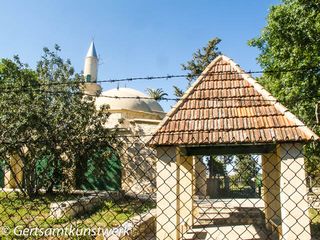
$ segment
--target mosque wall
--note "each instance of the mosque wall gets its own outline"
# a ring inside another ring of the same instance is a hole
[[[117,111],[110,111],[112,112],[109,118],[106,126],[111,128],[117,125],[122,131],[119,132],[123,134],[123,141],[124,145],[121,149],[120,158],[122,167],[121,180],[121,189],[128,193],[139,194],[153,194],[156,190],[156,156],[153,149],[145,146],[145,135],[150,135],[156,128],[160,121],[158,116],[154,118],[155,114],[149,114],[141,112],[128,111],[124,110],[119,110]],[[153,120],[149,117],[154,117]]]
[[[155,124],[145,123],[139,122],[134,124],[138,127],[137,128],[141,129],[141,135],[150,135],[155,129],[158,125],[159,124]]]
[[[159,120],[160,118],[158,114],[156,114],[143,112],[124,110],[123,109],[122,114],[123,118],[128,119],[150,119]]]
[[[122,182],[121,187],[125,192],[139,195],[142,194],[151,194],[155,193],[156,189],[156,158],[155,151],[151,148],[147,147],[142,139],[133,137],[124,137],[125,146],[123,148],[121,156],[120,156],[123,169],[122,174]]]
[[[154,193],[156,189],[156,184],[155,180],[156,174],[156,166],[155,168],[156,157],[153,150],[145,145],[145,139],[144,135],[150,135],[157,126],[165,114],[162,108],[158,102],[152,99],[148,99],[144,93],[131,88],[119,88],[112,89],[102,92],[100,85],[96,83],[98,72],[98,56],[93,41],[86,56],[84,70],[84,75],[87,81],[84,85],[84,90],[94,95],[99,93],[101,95],[96,98],[95,104],[98,109],[105,104],[109,106],[108,110],[111,114],[105,126],[108,128],[118,128],[122,134],[124,146],[121,148],[120,157],[122,168],[121,178],[122,188],[125,192],[129,192],[139,194]]]

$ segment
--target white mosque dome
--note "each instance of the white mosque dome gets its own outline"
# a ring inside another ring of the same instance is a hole
[[[158,102],[152,99],[142,99],[148,96],[141,92],[134,89],[128,88],[117,88],[108,90],[101,93],[101,96],[97,97],[96,102],[96,106],[99,107],[103,105],[109,105],[111,110],[119,110],[123,109],[135,111],[150,112],[150,113],[155,112],[163,112],[162,108]],[[130,97],[128,98],[120,98],[122,97]],[[118,98],[112,98],[114,97],[120,97]],[[112,97],[110,98],[106,96]]]
[[[156,101],[152,99],[145,99],[145,101],[154,113],[155,112],[164,112],[164,111],[160,104]]]

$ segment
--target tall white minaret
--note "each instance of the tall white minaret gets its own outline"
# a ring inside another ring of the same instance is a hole
[[[100,85],[95,82],[97,82],[98,68],[98,64],[99,62],[97,54],[94,43],[92,40],[85,59],[84,70],[84,77],[86,82],[84,85],[84,91],[86,94],[95,95],[99,94],[101,91],[101,87]]]

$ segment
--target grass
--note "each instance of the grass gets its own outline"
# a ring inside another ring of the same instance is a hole
[[[68,227],[72,224],[78,228],[88,228],[92,227],[111,228],[119,225],[123,223],[133,216],[147,211],[156,205],[150,201],[145,201],[129,198],[125,198],[117,201],[107,200],[101,207],[76,218],[70,219],[66,218],[56,219],[50,217],[50,203],[75,199],[80,196],[62,194],[46,195],[40,196],[35,199],[29,199],[24,197],[17,193],[12,192],[10,193],[0,192],[0,227],[8,227],[12,230],[17,226],[22,227],[55,228]],[[9,239],[17,239],[17,237],[13,235],[12,231]],[[83,239],[91,239],[89,238],[80,238]],[[2,234],[0,230],[0,237]]]
[[[103,206],[77,218],[71,219],[63,218],[58,220],[50,218],[50,203],[75,199],[80,195],[68,195],[64,194],[44,195],[34,199],[29,199],[22,196],[17,193],[11,192],[12,193],[0,192],[0,227],[6,226],[12,229],[17,226],[46,228],[51,227],[65,227],[71,224],[80,228],[88,228],[92,227],[111,228],[119,225],[123,223],[133,216],[139,214],[143,213],[155,207],[154,203],[150,201],[143,201],[131,198],[127,198],[117,201],[108,200],[104,202]],[[316,239],[320,239],[320,211],[312,208],[309,211],[310,218],[312,222],[311,227],[312,236]],[[3,239],[19,239],[11,233],[12,234]],[[78,238],[76,239],[92,239],[87,237]],[[33,236],[28,239],[35,239]],[[20,239],[26,239],[25,237]]]
[[[104,228],[109,227],[114,227],[119,225],[126,221],[133,216],[140,214],[149,210],[155,207],[155,203],[148,201],[144,201],[133,199],[127,198],[129,199],[123,199],[116,202],[112,201],[105,201],[103,207],[96,212],[82,217],[80,224],[81,224],[87,227],[102,227]]]
[[[35,199],[29,199],[18,193],[12,192],[0,192],[0,221],[2,224],[2,226],[13,227],[18,225],[21,226],[29,226],[34,227],[38,226],[45,227],[49,226],[58,222],[58,221],[49,218],[50,212],[50,202],[56,202],[69,200],[77,198],[73,195],[58,194],[48,195],[44,195],[39,197]]]

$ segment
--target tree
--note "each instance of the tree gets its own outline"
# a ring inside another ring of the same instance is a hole
[[[302,120],[311,128],[320,134],[320,127],[316,123],[315,109],[320,97],[320,73],[319,69],[320,63],[320,5],[318,0],[283,0],[282,4],[271,7],[267,21],[267,25],[263,30],[260,36],[249,41],[249,45],[256,47],[261,51],[258,61],[265,72],[258,80],[281,102]],[[313,175],[320,174],[319,165],[319,148],[318,146],[318,152],[313,154],[310,148],[307,149],[309,160],[307,163],[308,172]],[[293,71],[282,71],[287,69]]]
[[[115,145],[120,144],[115,136],[116,131],[105,128],[105,124],[109,116],[107,105],[97,110],[95,106],[93,97],[84,95],[79,83],[84,81],[82,76],[74,73],[74,70],[69,60],[64,60],[58,56],[59,46],[55,46],[54,52],[44,47],[44,53],[35,70],[30,69],[27,65],[21,63],[17,56],[14,60],[2,59],[0,63],[0,89],[4,89],[0,96],[0,150],[1,157],[5,160],[8,169],[14,166],[10,161],[10,156],[18,156],[22,161],[24,176],[24,184],[17,182],[20,190],[30,197],[36,196],[40,188],[50,192],[56,185],[68,190],[76,187],[78,179],[84,175],[86,162],[95,152],[104,153],[95,158],[97,162],[103,161],[116,151]]]
[[[146,91],[147,91],[149,96],[152,98],[153,98],[157,101],[159,101],[163,99],[164,97],[168,96],[168,94],[164,92],[162,88],[154,89],[147,88]]]
[[[220,158],[216,156],[208,156],[208,161],[209,177],[224,176],[226,174],[226,170],[225,165],[223,159]]]
[[[207,46],[206,46],[201,49],[197,49],[195,53],[193,55],[191,60],[186,63],[181,65],[182,69],[182,70],[187,71],[189,76],[187,76],[188,84],[188,88],[190,87],[193,81],[197,79],[197,78],[204,70],[215,58],[221,54],[220,50],[219,52],[217,45],[222,41],[218,38],[214,38],[208,42]],[[181,97],[183,95],[184,91],[176,86],[174,86],[174,93],[177,97]]]
[[[183,90],[176,86],[173,86],[174,90],[174,94],[176,97],[181,98],[183,96],[184,92]]]
[[[237,155],[235,161],[235,165],[234,170],[236,174],[236,178],[241,180],[244,184],[249,185],[252,183],[252,179],[257,177],[258,171],[259,173],[259,168],[257,163],[253,156],[249,155]]]

